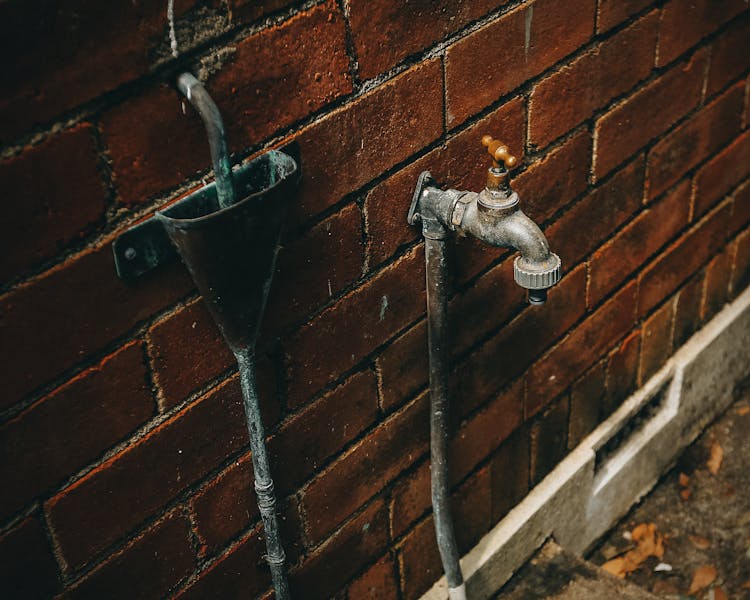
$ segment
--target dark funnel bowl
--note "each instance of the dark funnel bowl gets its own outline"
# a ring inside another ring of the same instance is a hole
[[[210,184],[164,210],[156,213],[188,269],[229,346],[234,350],[246,349],[254,346],[272,278],[282,225],[289,201],[295,194],[299,178],[297,165],[293,158],[280,151],[269,151],[233,172],[233,179],[239,202],[219,211],[215,183]]]

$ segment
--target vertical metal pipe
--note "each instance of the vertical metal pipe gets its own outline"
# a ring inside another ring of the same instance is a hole
[[[289,600],[290,596],[285,564],[285,555],[281,542],[276,511],[276,500],[273,481],[271,477],[265,443],[265,435],[260,413],[256,381],[254,348],[235,350],[235,355],[238,365],[245,412],[251,447],[255,481],[254,485],[257,496],[257,501],[265,530],[267,551],[266,559],[270,567],[276,600]]]
[[[450,359],[450,353],[448,340],[446,231],[431,232],[426,225],[423,231],[425,238],[427,308],[429,356],[429,376],[431,400],[431,486],[433,513],[437,542],[448,585],[451,600],[465,600],[465,587],[459,561],[459,556],[449,504],[448,444],[449,406],[447,379]]]

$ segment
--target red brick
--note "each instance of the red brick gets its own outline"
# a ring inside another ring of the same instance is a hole
[[[567,440],[568,449],[573,450],[602,420],[602,410],[605,393],[606,361],[602,360],[598,363],[579,379],[572,387],[570,395],[570,410]]]
[[[135,6],[128,0],[117,0],[105,3],[92,3],[78,0],[59,4],[38,3],[30,4],[3,3],[0,9],[0,35],[4,55],[13,56],[4,73],[4,97],[0,105],[0,142],[6,143],[33,125],[46,122],[56,115],[146,73],[149,69],[154,51],[165,46],[166,10],[160,3],[146,2]],[[179,0],[175,5],[175,15],[181,16],[198,3],[193,0]]]
[[[746,84],[746,91],[745,108],[743,120],[743,129],[747,129],[750,124],[750,77],[748,77]]]
[[[729,292],[729,285],[731,281],[734,246],[730,244],[717,256],[708,264],[706,271],[706,280],[704,301],[702,309],[702,315],[703,321],[707,321],[720,311],[728,300]]]
[[[258,519],[259,513],[253,490],[253,468],[250,454],[247,454],[233,463],[224,471],[198,491],[190,502],[195,518],[195,527],[202,544],[201,554],[213,554],[225,544]],[[275,476],[278,470],[273,463],[271,476]]]
[[[675,317],[674,332],[673,336],[675,349],[681,347],[701,325],[701,309],[705,277],[702,271],[692,277],[686,285],[680,290],[675,310]]]
[[[640,276],[639,291],[639,316],[647,314],[674,290],[722,247],[726,239],[731,213],[731,204],[724,203],[707,215],[700,223],[657,258]]]
[[[202,300],[193,302],[151,327],[148,335],[149,353],[153,361],[154,377],[163,394],[163,407],[169,408],[185,400],[192,393],[235,365],[235,360]]]
[[[489,161],[480,142],[482,135],[489,133],[502,138],[519,160],[523,159],[525,120],[524,100],[519,98],[509,102],[448,140],[444,147],[434,150],[375,187],[367,196],[365,206],[369,244],[368,252],[369,264],[371,268],[390,257],[400,247],[420,237],[420,229],[406,224],[403,199],[411,199],[417,178],[422,171],[429,170],[441,186],[480,191],[486,185],[486,171],[484,167]],[[489,263],[481,261],[467,261],[459,249],[456,263],[462,266],[458,276],[462,281],[474,274],[477,269],[476,263],[481,263],[480,269]],[[487,245],[483,245],[481,255],[484,260],[491,260],[497,257],[497,252],[488,251]],[[457,249],[466,246],[461,241],[457,241]],[[466,160],[474,155],[477,160]]]
[[[189,537],[190,523],[186,517],[174,512],[169,515],[88,575],[71,589],[66,591],[66,598],[79,599],[96,598],[127,599],[135,597],[163,597],[194,570],[197,564]]]
[[[449,127],[454,127],[522,84],[550,67],[585,43],[592,36],[594,21],[594,2],[590,0],[575,0],[564,5],[552,0],[537,0],[505,15],[448,47],[446,54],[446,75],[447,119]],[[498,40],[502,40],[503,52],[493,52]]]
[[[3,315],[0,325],[0,355],[4,356],[2,379],[4,383],[3,406],[11,405],[29,392],[50,380],[131,329],[134,325],[183,296],[193,287],[192,281],[179,263],[163,269],[153,276],[146,276],[128,285],[117,277],[113,264],[111,244],[107,241],[96,248],[82,253],[0,298],[0,311]],[[39,360],[39,350],[44,347],[44,360]]]
[[[669,357],[672,351],[672,339],[675,302],[669,300],[643,323],[639,377],[639,384],[643,385],[655,373],[662,367]]]
[[[295,597],[315,599],[325,599],[330,598],[344,587],[347,582],[364,566],[383,553],[388,544],[387,511],[385,503],[380,499],[376,499],[363,512],[348,523],[329,540],[304,561],[299,568],[294,570],[291,575],[291,589],[297,591]]]
[[[403,587],[403,597],[407,600],[417,598],[442,576],[442,569],[435,539],[435,529],[431,515],[414,528],[401,543],[399,550]],[[451,495],[451,513],[456,524],[456,536],[460,554],[466,552],[490,527],[491,498],[489,468],[485,467],[470,478]]]
[[[596,121],[595,129],[596,149],[594,159],[594,175],[599,179],[664,131],[695,107],[700,102],[707,59],[706,51],[698,51],[689,61],[677,65],[626,99]]]
[[[348,0],[347,4],[360,76],[364,79],[369,79],[391,68],[408,56],[419,52],[457,31],[466,25],[509,1],[475,0],[418,0],[409,4],[392,0],[374,3],[363,0]]]
[[[286,345],[288,357],[288,398],[291,406],[298,406],[312,394],[354,366],[366,356],[425,312],[424,279],[424,261],[422,248],[419,247],[382,271],[369,281],[312,320],[291,336]],[[371,318],[369,326],[363,325],[362,319],[369,314]]]
[[[744,99],[744,84],[740,84],[700,111],[679,127],[663,138],[649,151],[646,181],[646,196],[650,199],[656,197],[679,180],[683,174],[732,140],[739,132]]]
[[[14,528],[0,536],[0,595],[6,598],[49,598],[56,594],[60,587],[57,565],[41,524],[36,516],[27,518]]]
[[[560,393],[620,339],[632,329],[635,321],[636,295],[636,286],[632,282],[589,317],[558,345],[549,352],[530,369],[526,413],[527,417],[535,414]]]
[[[292,3],[292,0],[228,0],[228,4],[231,12],[231,17],[233,21],[252,21],[283,8]]]
[[[661,200],[648,208],[609,242],[594,254],[590,263],[590,276],[588,296],[588,306],[595,306],[630,274],[637,269],[653,254],[673,237],[688,222],[689,200],[689,182],[685,181]]]
[[[542,307],[529,307],[486,343],[466,358],[459,367],[454,378],[455,388],[454,397],[461,399],[462,410],[468,410],[481,404],[509,382],[517,377],[582,316],[585,310],[585,269],[580,267],[565,276],[558,286],[550,290],[548,302]]]
[[[747,13],[734,23],[714,42],[711,52],[711,59],[706,92],[709,97],[743,73],[748,68],[748,61],[746,55],[747,40],[750,39],[750,14]]]
[[[694,183],[695,188],[694,213],[694,219],[702,215],[750,174],[750,131],[740,136],[729,146],[709,161],[697,172]]]
[[[535,146],[544,147],[591,116],[594,112],[603,107],[612,99],[632,88],[635,84],[648,76],[653,66],[659,12],[653,11],[621,32],[599,44],[536,85],[531,95],[529,109],[529,131],[530,143]]]
[[[720,2],[712,0],[672,0],[665,5],[662,14],[660,30],[658,56],[658,66],[666,65],[716,29],[746,8],[746,4],[741,0],[727,0]]]
[[[82,124],[50,137],[37,146],[29,148],[19,156],[0,162],[0,185],[6,197],[2,256],[0,260],[0,281],[12,279],[38,263],[53,256],[102,220],[106,202],[106,190],[97,169],[98,158],[92,134],[93,128],[88,124]]]
[[[277,434],[269,442],[268,449],[275,468],[275,481],[280,494],[284,495],[293,491],[318,469],[332,456],[343,448],[373,423],[378,415],[378,401],[375,377],[371,370],[356,374],[339,387],[317,400],[284,423]]]
[[[521,208],[536,222],[541,223],[546,220],[576,197],[587,189],[589,172],[591,161],[591,137],[587,131],[582,131],[537,162],[533,164],[523,173],[514,179],[513,186],[521,198]]]
[[[240,41],[224,68],[205,83],[221,110],[227,129],[231,149],[240,149],[257,144],[279,129],[293,123],[352,89],[345,47],[343,19],[332,0]],[[199,117],[191,110],[189,116],[182,116],[181,103],[175,92],[162,87],[149,89],[145,94],[116,107],[105,114],[102,121],[103,132],[112,160],[121,199],[128,205],[137,204],[180,183],[200,169],[208,167],[210,163],[205,135]]]
[[[398,584],[396,580],[396,567],[393,558],[390,554],[386,554],[354,581],[348,588],[348,600],[395,600],[399,599],[398,590]]]
[[[601,414],[602,418],[606,418],[620,406],[621,402],[629,396],[636,389],[639,357],[640,351],[640,330],[636,330],[627,336],[616,350],[609,354],[607,369],[606,382],[607,392]]]
[[[395,484],[391,492],[390,515],[390,531],[393,538],[401,537],[413,524],[430,510],[431,504],[431,471],[429,457],[415,469],[407,474]]]
[[[427,395],[423,394],[386,421],[335,462],[303,491],[302,507],[307,517],[310,538],[313,543],[320,541],[338,525],[378,492],[401,472],[412,464],[427,448],[429,423]]]
[[[399,406],[427,383],[428,379],[428,359],[427,328],[426,321],[421,321],[398,338],[382,352],[375,362],[379,377],[379,389],[382,402],[382,409],[388,412]]]
[[[641,205],[644,168],[643,156],[617,173],[575,205],[545,231],[550,245],[561,258],[567,268],[577,263],[586,256],[639,209]]]
[[[599,0],[597,24],[597,31],[601,33],[619,24],[644,9],[652,3],[652,0]]]
[[[491,472],[492,516],[492,523],[496,523],[502,518],[518,503],[522,500],[529,490],[529,475],[530,445],[529,430],[528,426],[522,426],[507,439],[503,442],[498,450],[493,456],[490,467]]]
[[[734,198],[732,218],[732,222],[730,228],[730,235],[733,235],[746,227],[750,222],[750,180],[738,188],[734,194]]]
[[[155,407],[150,393],[142,348],[138,343],[131,343],[36,403],[0,428],[0,454],[4,457],[0,471],[4,489],[0,502],[0,519],[4,519],[38,496],[85,466],[107,449],[126,437],[152,415]]]
[[[750,283],[750,231],[747,231],[738,236],[736,243],[737,247],[735,255],[735,262],[732,279],[732,286],[733,294],[737,295],[743,291]]]
[[[45,507],[65,561],[73,568],[83,565],[94,555],[126,534],[237,450],[248,442],[238,381],[233,379],[215,390],[187,409],[171,418],[140,440],[92,471],[46,503]]]
[[[275,275],[267,304],[266,313],[262,326],[261,339],[271,339],[292,323],[306,317],[360,277],[362,273],[364,254],[362,235],[362,214],[357,204],[351,204],[315,226],[303,236],[280,250]]]
[[[305,219],[340,201],[342,197],[356,190],[374,178],[407,158],[439,137],[443,131],[442,72],[440,60],[432,60],[420,64],[380,86],[302,131],[297,138],[300,145],[302,178],[299,195],[300,202],[296,209],[297,218]]]
[[[566,455],[567,443],[567,425],[569,417],[569,401],[567,397],[562,397],[546,410],[542,416],[532,425],[530,440],[530,477],[532,485],[538,484]]]
[[[255,598],[271,584],[269,569],[263,558],[266,549],[262,526],[259,525],[216,561],[198,575],[198,578],[176,596],[182,600],[192,600],[220,598]]]

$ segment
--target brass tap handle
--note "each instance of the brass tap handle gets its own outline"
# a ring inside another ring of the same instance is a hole
[[[494,139],[489,135],[484,135],[482,138],[482,144],[487,148],[489,153],[493,160],[493,167],[498,168],[500,167],[499,161],[503,161],[505,169],[512,169],[517,163],[517,158],[510,154],[508,147],[500,141]]]

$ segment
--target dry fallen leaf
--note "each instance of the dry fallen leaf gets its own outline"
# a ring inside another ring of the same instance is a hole
[[[740,416],[744,416],[750,413],[750,406],[742,406],[737,409],[737,414]]]
[[[711,542],[706,538],[699,536],[689,535],[689,539],[693,546],[701,550],[705,550],[711,547]]]
[[[652,524],[639,524],[632,531],[630,536],[637,546],[624,555],[606,562],[602,567],[606,571],[622,579],[639,568],[645,560],[652,556],[661,559],[664,554],[664,537],[656,532],[656,525]]]
[[[743,589],[750,589],[750,580],[746,581],[741,585],[742,590]]]
[[[717,569],[711,565],[703,565],[694,572],[690,587],[688,591],[688,595],[691,595],[705,588],[715,580],[717,576]]]
[[[692,492],[690,488],[685,488],[680,491],[680,496],[683,501],[687,501],[690,497],[692,493]]]
[[[678,478],[680,487],[686,487],[689,485],[690,481],[690,477],[684,473],[681,472]]]
[[[667,580],[659,579],[653,586],[651,591],[656,594],[678,594],[679,592],[678,588],[671,582]]]
[[[720,587],[717,587],[712,590],[713,594],[713,600],[728,600],[728,596],[726,594]]]
[[[719,443],[716,440],[711,447],[709,460],[707,462],[707,466],[709,470],[712,475],[716,475],[718,472],[721,466],[723,458],[723,449]]]

